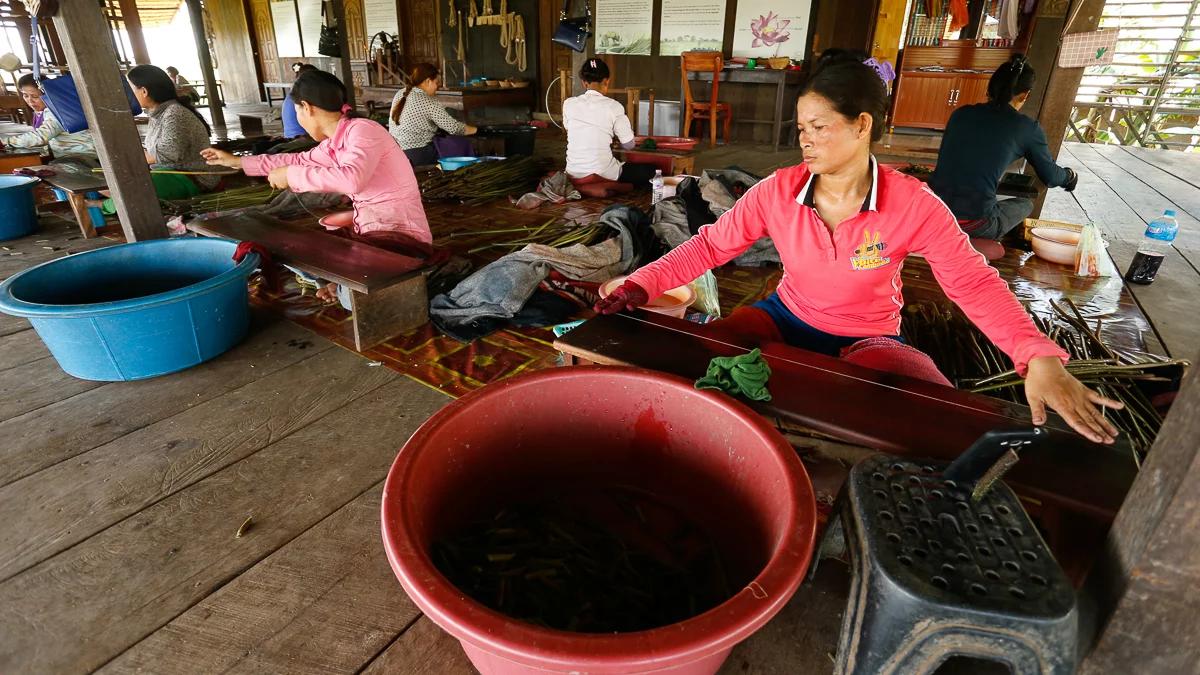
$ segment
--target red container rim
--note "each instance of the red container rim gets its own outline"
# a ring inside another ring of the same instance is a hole
[[[716,392],[694,389],[692,381],[659,372],[629,367],[588,366],[552,369],[515,376],[470,393],[439,410],[414,433],[389,470],[381,501],[382,535],[389,563],[409,596],[432,621],[458,639],[523,666],[614,672],[614,666],[633,671],[652,670],[686,664],[735,646],[763,626],[786,605],[806,576],[814,547],[817,514],[814,492],[808,474],[795,451],[763,417],[737,400]],[[702,614],[679,623],[645,631],[616,634],[586,634],[542,628],[513,619],[467,597],[440,574],[413,534],[414,526],[400,487],[407,481],[424,439],[434,436],[440,428],[454,424],[459,414],[481,399],[500,396],[519,396],[513,389],[534,388],[549,380],[576,378],[591,372],[634,379],[643,387],[649,378],[664,388],[685,389],[696,396],[713,398],[750,426],[768,448],[773,446],[786,489],[795,496],[795,507],[782,528],[787,533],[758,576],[726,602]]]

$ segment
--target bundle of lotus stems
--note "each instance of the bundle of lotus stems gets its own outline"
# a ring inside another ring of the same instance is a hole
[[[541,161],[528,156],[519,156],[503,160],[481,162],[453,171],[435,174],[420,184],[423,199],[428,201],[439,200],[459,200],[468,204],[477,204],[497,197],[523,193],[532,189],[546,170]]]

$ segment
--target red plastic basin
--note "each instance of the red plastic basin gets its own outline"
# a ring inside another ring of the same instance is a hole
[[[633,368],[581,367],[539,371],[490,385],[446,406],[426,422],[403,447],[390,470],[382,499],[382,533],[389,562],[407,593],[433,621],[459,640],[472,663],[485,675],[582,672],[605,673],[711,674],[717,671],[733,647],[762,626],[786,604],[804,578],[812,554],[816,519],[814,493],[805,469],[788,442],[760,416],[728,396],[695,389],[687,379]],[[651,492],[706,526],[731,575],[742,588],[731,599],[698,616],[659,629],[619,634],[583,634],[547,629],[508,618],[463,595],[436,570],[428,553],[432,540],[510,503],[535,499],[541,493],[579,484],[623,485]]]
[[[635,136],[635,141],[636,147],[640,148],[641,143],[648,138],[652,138],[655,140],[657,149],[685,151],[692,151],[699,142],[699,139],[687,137],[655,136]]]

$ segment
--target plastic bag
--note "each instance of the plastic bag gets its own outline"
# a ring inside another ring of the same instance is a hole
[[[696,300],[691,307],[715,318],[720,318],[720,310],[716,278],[710,270],[692,282],[690,286],[696,294]]]
[[[1111,270],[1112,266],[1107,253],[1104,242],[1097,227],[1091,222],[1082,227],[1075,255],[1075,272],[1077,276],[1094,277],[1103,277],[1112,276]]]

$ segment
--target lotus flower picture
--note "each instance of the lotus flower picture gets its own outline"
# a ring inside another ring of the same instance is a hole
[[[769,12],[765,15],[751,21],[750,29],[754,39],[751,46],[754,48],[774,46],[778,55],[779,46],[790,39],[790,33],[785,30],[791,22],[789,19],[783,19],[773,12]]]

